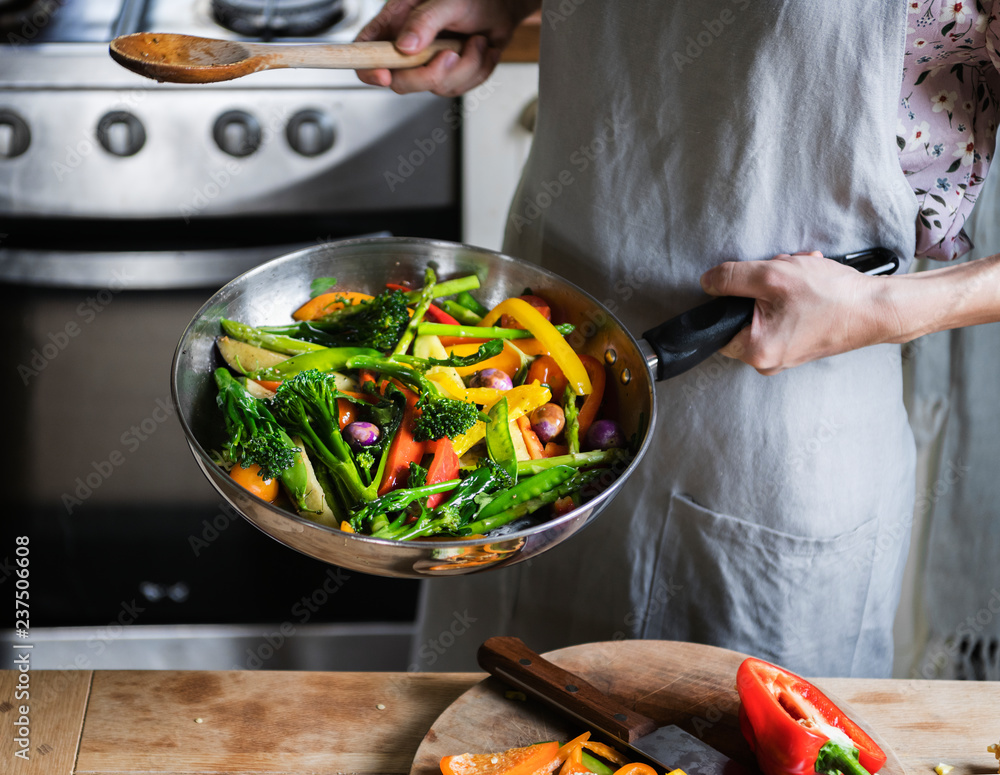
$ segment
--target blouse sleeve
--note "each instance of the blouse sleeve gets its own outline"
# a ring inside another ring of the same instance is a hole
[[[953,0],[908,0],[909,19],[897,135],[901,165],[916,195],[920,208],[917,225],[917,255],[947,261],[965,254],[973,246],[962,228],[977,199],[994,153],[997,122],[1000,111],[1000,58],[996,48],[1000,33],[1000,0],[975,0],[966,3]]]

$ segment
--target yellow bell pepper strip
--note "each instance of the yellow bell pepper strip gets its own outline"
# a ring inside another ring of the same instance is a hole
[[[462,382],[457,382],[449,376],[441,373],[433,374],[429,372],[425,375],[449,397],[481,405],[492,406],[504,395],[502,391],[489,388],[466,388]]]
[[[504,314],[509,314],[525,327],[549,352],[561,369],[569,384],[578,395],[586,395],[593,391],[587,371],[577,355],[555,327],[527,302],[519,298],[509,298],[499,304],[485,316],[481,322],[481,326],[491,326]]]
[[[551,394],[549,390],[543,386],[536,384],[516,386],[507,392],[496,391],[499,397],[506,395],[508,402],[508,417],[512,420],[529,413],[550,400]],[[485,437],[486,427],[484,421],[478,421],[470,430],[452,440],[457,454],[461,456]],[[491,402],[487,408],[491,407]]]

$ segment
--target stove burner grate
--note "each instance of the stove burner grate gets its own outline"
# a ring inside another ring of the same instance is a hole
[[[344,17],[343,0],[212,0],[212,12],[216,21],[223,26],[241,35],[266,39],[277,37],[300,37],[316,35],[328,29]]]

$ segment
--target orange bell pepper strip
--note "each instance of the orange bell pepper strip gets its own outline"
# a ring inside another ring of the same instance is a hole
[[[404,486],[409,474],[410,462],[420,463],[425,450],[425,444],[414,439],[414,425],[417,415],[416,404],[419,398],[412,390],[402,388],[406,396],[406,405],[401,423],[386,452],[388,456],[378,494],[382,496],[395,489]]]
[[[434,455],[428,467],[426,483],[430,485],[457,479],[459,475],[460,462],[450,439],[444,437],[426,444],[426,450]],[[436,493],[429,496],[427,502],[427,508],[432,509],[439,505],[451,491],[443,493]]]
[[[372,300],[372,296],[367,294],[347,291],[320,294],[298,308],[292,315],[293,319],[301,321],[313,320],[329,314],[334,311],[344,308],[346,302],[353,306],[363,301]]]
[[[255,380],[260,386],[270,391],[275,392],[281,384],[280,380],[276,381],[272,380]]]
[[[337,401],[339,428],[342,430],[349,424],[356,420],[357,414],[353,403],[347,399],[338,398]]]
[[[468,753],[442,757],[440,764],[442,775],[532,775],[540,768],[554,759],[558,748],[558,742],[547,742],[520,748],[514,748],[500,753],[474,754]]]
[[[583,744],[583,748],[592,752],[598,756],[606,760],[621,766],[628,763],[628,759],[622,754],[610,746],[597,741],[588,740]]]
[[[561,369],[569,384],[577,395],[586,395],[593,392],[589,376],[579,357],[553,325],[529,303],[519,298],[509,298],[500,303],[483,318],[479,325],[484,326],[492,326],[504,314],[509,314],[524,326],[549,352]]]
[[[586,766],[583,762],[582,755],[582,747],[577,745],[567,757],[559,771],[559,775],[592,775],[591,771]]]
[[[529,455],[531,459],[539,459],[545,457],[544,449],[537,435],[531,427],[530,420],[527,415],[522,415],[515,419],[520,431]]]
[[[552,457],[560,456],[568,454],[568,446],[563,444],[559,444],[550,441],[543,446],[543,456],[547,458]]]
[[[652,766],[640,762],[626,764],[615,771],[614,775],[658,775],[657,771]],[[680,772],[678,769],[670,772],[671,775],[676,772]]]
[[[513,344],[505,341],[503,349],[498,355],[470,366],[455,368],[459,375],[464,377],[489,368],[494,368],[505,372],[508,376],[513,377],[520,370],[521,356]],[[480,344],[464,342],[446,348],[451,355],[462,356],[472,355],[477,352]]]
[[[587,431],[596,418],[603,399],[606,382],[606,375],[604,366],[598,359],[588,355],[580,355],[579,357],[588,374],[592,387],[592,391],[586,398],[578,413],[579,432],[581,440],[585,438]]]
[[[588,730],[565,744],[558,749],[556,756],[563,763],[574,750],[580,749],[584,743],[590,739],[591,734]]]

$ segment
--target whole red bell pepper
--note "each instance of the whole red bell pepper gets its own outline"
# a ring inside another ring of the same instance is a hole
[[[796,675],[762,660],[750,658],[742,663],[737,672],[737,688],[740,699],[739,718],[742,732],[754,753],[761,768],[766,775],[802,775],[809,773],[864,775],[878,771],[886,761],[886,755],[870,737],[815,686]]]

